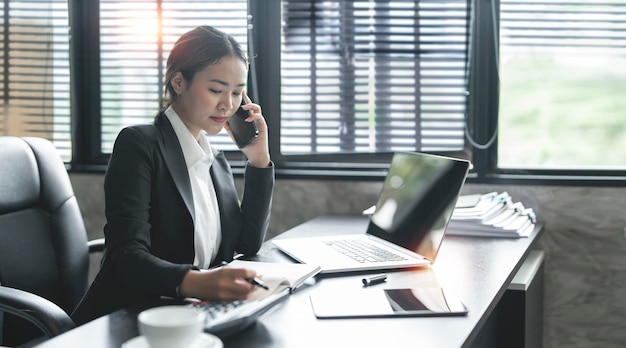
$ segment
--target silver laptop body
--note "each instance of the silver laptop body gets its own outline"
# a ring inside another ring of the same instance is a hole
[[[393,157],[374,212],[370,217],[367,229],[364,234],[356,234],[298,238],[277,238],[272,241],[280,250],[300,262],[321,265],[321,273],[328,273],[420,267],[430,266],[434,261],[444,236],[446,228],[470,167],[470,162],[465,160],[420,153],[404,152],[396,152]],[[377,245],[376,255],[364,258],[355,255],[350,246],[358,241]]]

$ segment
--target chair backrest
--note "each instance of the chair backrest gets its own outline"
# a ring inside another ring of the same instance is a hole
[[[0,281],[2,285],[27,291],[43,297],[55,303],[69,314],[77,305],[87,289],[88,283],[89,259],[85,226],[67,171],[59,154],[51,142],[42,138],[0,136]],[[10,340],[9,335],[17,334],[16,330],[21,330],[26,322],[5,314],[4,319],[4,342]]]

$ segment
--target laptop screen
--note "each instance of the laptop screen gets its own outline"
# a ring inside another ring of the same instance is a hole
[[[440,246],[447,225],[466,178],[470,163],[465,160],[433,155],[418,153],[399,152],[394,154],[389,170],[377,203],[376,209],[369,222],[367,233],[371,234],[415,252],[433,261]]]

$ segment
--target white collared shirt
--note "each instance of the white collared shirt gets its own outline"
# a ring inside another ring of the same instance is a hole
[[[194,247],[195,251],[194,264],[200,268],[208,268],[212,261],[216,257],[221,240],[221,227],[219,209],[215,190],[210,172],[210,168],[215,158],[207,138],[203,130],[198,140],[194,137],[171,106],[165,110],[165,114],[171,123],[181,146],[187,166],[191,184],[195,211],[194,232]]]

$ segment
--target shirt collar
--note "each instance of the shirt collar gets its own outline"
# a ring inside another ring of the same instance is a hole
[[[214,160],[214,154],[204,131],[201,131],[199,138],[197,140],[182,121],[174,109],[170,105],[164,112],[170,121],[181,146],[188,169],[194,166],[199,161],[204,160],[210,165]]]

